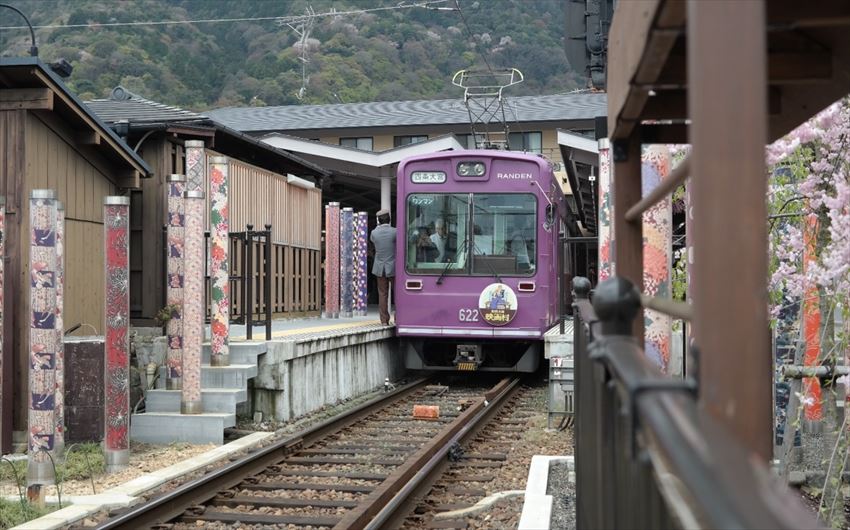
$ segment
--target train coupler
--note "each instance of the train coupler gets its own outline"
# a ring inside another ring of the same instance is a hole
[[[453,363],[458,370],[463,371],[475,371],[483,362],[483,354],[481,345],[457,345],[456,354]]]

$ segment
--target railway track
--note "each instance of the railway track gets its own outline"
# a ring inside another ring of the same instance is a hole
[[[238,524],[285,528],[379,528],[411,507],[408,496],[432,481],[450,451],[492,415],[507,396],[517,388],[519,379],[504,379],[491,388],[454,388],[420,380],[366,403],[347,413],[280,441],[103,522],[98,529],[174,528],[222,528]],[[440,407],[440,417],[435,419],[415,419],[412,414],[413,405],[431,405]]]

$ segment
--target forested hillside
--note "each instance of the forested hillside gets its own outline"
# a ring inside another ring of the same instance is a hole
[[[108,26],[103,24],[124,22],[197,21],[209,19],[274,17],[304,14],[309,7],[316,13],[369,9],[399,5],[399,0],[252,0],[10,0],[37,25],[91,25],[87,27],[54,27],[35,30],[42,60],[51,61],[63,56],[75,66],[68,83],[85,99],[108,96],[109,90],[119,84],[148,98],[196,110],[235,105],[279,105],[457,97],[462,93],[450,83],[452,74],[462,68],[485,67],[484,58],[494,67],[516,67],[524,73],[526,82],[510,90],[512,95],[560,93],[579,87],[579,77],[571,73],[563,51],[564,11],[562,0],[459,0],[468,28],[457,11],[414,8],[316,18],[307,41],[306,89],[302,91],[301,41],[295,31],[273,19],[211,23],[201,22],[167,25]],[[1,29],[0,46],[3,56],[26,55],[30,43],[27,30]],[[20,26],[23,20],[9,10],[0,10],[0,26]],[[454,7],[454,0],[450,0],[432,7]]]

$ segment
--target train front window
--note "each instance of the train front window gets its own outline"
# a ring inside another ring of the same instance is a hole
[[[469,213],[469,194],[412,194],[407,197],[406,246],[405,266],[408,273],[441,274],[464,274],[468,271],[467,260]]]
[[[532,194],[477,194],[473,194],[473,248],[472,275],[533,275],[536,267],[536,197]]]

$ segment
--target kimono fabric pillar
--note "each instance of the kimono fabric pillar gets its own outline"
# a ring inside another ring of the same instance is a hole
[[[326,293],[326,305],[325,316],[328,318],[339,318],[339,273],[340,261],[339,257],[340,245],[340,235],[339,231],[340,225],[340,211],[338,202],[330,202],[326,207],[326,259],[325,263]]]
[[[614,276],[613,235],[613,203],[611,193],[610,143],[606,137],[598,140],[599,163],[598,194],[599,198],[598,221],[598,283]]]
[[[170,390],[181,390],[183,338],[183,328],[182,324],[183,310],[184,254],[184,207],[185,175],[173,174],[167,178],[167,205],[168,211],[167,234],[167,289],[166,302],[169,307],[170,317],[166,325],[167,339],[166,367],[167,373],[166,388]]]
[[[643,229],[644,293],[649,296],[671,298],[671,263],[672,213],[671,200],[668,196],[643,214]],[[645,313],[645,354],[665,373],[669,373],[670,363],[672,318],[666,315],[647,309]],[[647,148],[642,155],[642,195],[646,196],[670,174],[671,158],[667,147],[659,145],[654,145]]]
[[[802,307],[802,320],[805,348],[803,359],[805,366],[816,366],[822,363],[819,358],[821,347],[821,317],[818,288],[813,282],[807,281],[805,286]],[[802,379],[804,417],[804,425],[808,432],[815,432],[822,427],[816,425],[823,420],[822,395],[820,383],[816,377]],[[816,262],[816,252],[818,225],[818,219],[816,214],[810,214],[804,219],[803,234],[803,270],[806,274]]]
[[[54,454],[61,456],[65,450],[64,397],[65,390],[64,383],[64,296],[65,272],[65,209],[63,204],[57,200],[56,254],[57,258],[56,291],[56,326],[58,341],[56,359],[56,372],[55,377],[56,381],[55,394],[55,416],[56,426],[54,444]]]
[[[39,504],[43,503],[43,490],[40,486],[55,484],[55,473],[49,453],[53,451],[55,431],[55,370],[56,356],[59,339],[56,326],[56,241],[57,207],[54,190],[32,190],[30,198],[30,323],[29,363],[28,468],[27,473],[28,497]]]
[[[204,328],[204,273],[205,269],[204,256],[204,204],[206,177],[206,157],[203,141],[187,141],[185,145],[186,149],[186,186],[184,206],[185,215],[184,248],[183,335],[181,414],[199,414],[203,412],[201,398],[201,353]]]
[[[342,209],[340,222],[340,316],[349,318],[353,316],[353,290],[354,286],[353,269],[353,208],[346,207]]]
[[[210,204],[209,221],[211,240],[210,256],[211,296],[210,320],[211,324],[211,366],[229,366],[229,333],[230,313],[229,260],[228,174],[228,159],[224,157],[212,157],[211,161],[209,190],[210,196]]]
[[[360,300],[359,279],[361,271],[361,265],[359,259],[360,248],[361,242],[359,236],[359,229],[360,219],[358,213],[352,213],[352,238],[351,242],[352,262],[352,315],[360,315]]]
[[[104,226],[105,286],[105,381],[105,434],[104,439],[106,472],[111,473],[125,469],[129,461],[129,322],[129,197],[109,196],[104,198]]]
[[[357,258],[359,265],[357,281],[357,304],[355,308],[357,314],[363,316],[367,315],[367,290],[368,268],[367,262],[368,220],[368,214],[365,212],[358,212],[357,217],[358,221],[357,230],[358,251]]]

